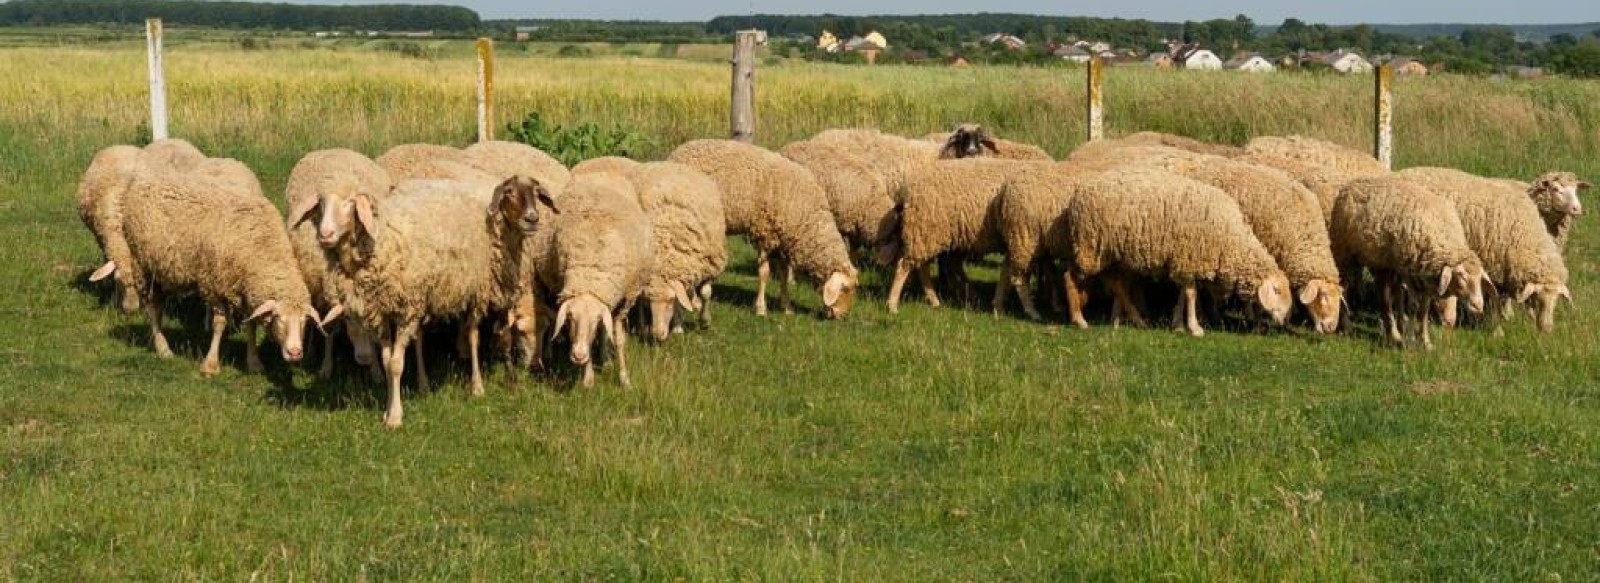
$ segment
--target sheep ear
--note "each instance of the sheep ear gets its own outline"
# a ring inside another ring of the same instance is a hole
[[[370,236],[374,233],[374,225],[375,223],[371,199],[366,194],[358,194],[354,199],[357,221],[365,232]]]
[[[325,326],[340,318],[344,313],[346,309],[344,304],[340,303],[333,306],[329,310],[321,319],[319,322],[319,327]]]
[[[685,310],[692,312],[696,310],[695,304],[689,297],[686,289],[683,283],[679,281],[673,281],[670,286],[675,299]]]
[[[1558,287],[1558,298],[1565,298],[1569,304],[1574,304],[1570,290],[1567,285],[1563,284]]]
[[[1312,304],[1322,293],[1322,284],[1321,280],[1312,280],[1303,288],[1298,298],[1301,303],[1308,306]]]
[[[609,341],[615,344],[618,339],[615,335],[613,318],[615,317],[607,310],[602,313],[600,324],[601,328]]]
[[[265,316],[275,313],[279,307],[279,302],[276,300],[269,300],[259,305],[256,309],[246,320],[248,322],[253,322]]]
[[[487,214],[492,216],[497,213],[506,197],[506,192],[515,190],[520,176],[514,176],[504,181],[495,187],[491,200],[487,207]]]
[[[1277,284],[1269,279],[1263,282],[1258,288],[1257,293],[1259,302],[1263,306],[1273,306],[1278,304],[1282,291],[1278,288]]]
[[[1577,189],[1581,191],[1582,190],[1587,190],[1592,188],[1592,184],[1586,181],[1581,181],[1577,183]]]
[[[1489,292],[1495,296],[1499,296],[1499,290],[1486,271],[1482,276],[1483,284],[1487,287]]]
[[[88,281],[93,282],[98,282],[113,274],[117,267],[115,261],[108,261],[89,275]]]
[[[551,340],[555,340],[559,335],[565,324],[568,316],[569,302],[564,301],[559,306],[555,317],[550,336]]]
[[[1540,286],[1537,284],[1528,283],[1530,284],[1525,285],[1515,300],[1520,303],[1525,302],[1539,290]]]
[[[993,153],[999,154],[996,142],[992,139],[985,136],[980,141],[981,145],[989,150]]]
[[[835,272],[829,276],[824,286],[823,293],[823,302],[825,306],[831,307],[835,305],[843,294],[846,283],[846,276],[841,273]]]
[[[1438,288],[1438,295],[1441,297],[1447,295],[1453,274],[1453,268],[1447,266],[1442,271]]]
[[[322,335],[327,336],[327,329],[323,326],[321,317],[313,307],[306,312],[305,316],[318,330]]]
[[[289,227],[292,229],[297,227],[309,217],[310,213],[318,207],[321,201],[320,197],[307,197],[306,199],[299,201],[297,205],[289,211]]]

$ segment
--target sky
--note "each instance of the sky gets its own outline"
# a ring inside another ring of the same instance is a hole
[[[752,0],[574,0],[296,0],[322,4],[381,3],[399,2],[452,4],[470,7],[486,18],[558,18],[701,21],[713,16],[758,13],[791,14],[921,14],[991,12],[1134,18],[1162,21],[1203,20],[1245,14],[1259,24],[1277,24],[1289,16],[1309,22],[1334,24],[1377,23],[1387,24],[1442,23],[1562,24],[1600,22],[1600,0],[1329,0],[1307,1],[1285,0],[1095,0],[1071,2],[1060,0]]]

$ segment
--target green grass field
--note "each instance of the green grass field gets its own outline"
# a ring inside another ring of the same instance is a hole
[[[0,56],[0,374],[0,579],[96,580],[751,579],[814,580],[1452,580],[1579,581],[1600,579],[1600,388],[1595,227],[1582,221],[1568,254],[1578,309],[1561,311],[1558,332],[1538,336],[1524,317],[1499,336],[1467,329],[1447,334],[1433,353],[1403,352],[1381,345],[1368,324],[1326,339],[1304,332],[1215,332],[1197,340],[1163,330],[1064,329],[962,308],[929,309],[913,297],[897,318],[883,310],[881,275],[868,274],[864,301],[841,323],[818,320],[811,286],[801,285],[800,315],[754,317],[752,255],[744,244],[718,287],[717,325],[658,346],[630,343],[634,389],[621,388],[608,368],[592,390],[572,387],[570,371],[515,383],[497,366],[485,398],[465,395],[463,367],[441,352],[431,360],[437,391],[409,396],[404,430],[381,429],[381,390],[356,369],[327,385],[268,356],[268,375],[244,375],[241,335],[230,337],[220,378],[198,376],[205,327],[191,301],[168,327],[180,358],[161,362],[149,351],[143,318],[117,314],[104,291],[81,282],[100,256],[70,203],[77,179],[97,148],[140,140],[146,115],[143,54],[136,50],[15,48]],[[318,147],[351,147],[373,154],[407,141],[465,144],[472,136],[473,64],[463,57],[423,60],[359,51],[244,51],[180,46],[167,55],[174,134],[251,165],[275,198],[297,157]],[[760,142],[772,147],[831,126],[870,125],[916,136],[970,119],[1063,155],[1082,139],[1082,82],[1073,71],[997,68],[835,67],[788,63],[760,70]],[[1600,177],[1600,84],[1560,80],[1513,84],[1447,76],[1400,83],[1397,150],[1401,165],[1434,164],[1521,178],[1555,167]],[[1254,134],[1304,133],[1358,146],[1370,138],[1369,80],[1321,76],[1188,75],[1115,68],[1107,80],[1108,125],[1114,134],[1150,129],[1237,143]],[[499,121],[537,110],[558,123],[588,121],[636,129],[656,140],[643,155],[658,158],[680,141],[725,133],[728,66],[672,60],[511,58],[501,59]]]

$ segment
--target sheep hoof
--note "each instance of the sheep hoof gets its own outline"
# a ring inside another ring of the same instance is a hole
[[[158,358],[169,359],[175,356],[173,352],[164,341],[157,343],[154,348],[156,354]]]
[[[1193,327],[1188,330],[1188,332],[1191,336],[1196,338],[1203,337],[1205,333],[1203,329],[1198,327]]]
[[[383,421],[384,427],[391,430],[397,429],[402,426],[403,418],[403,413],[398,411],[390,411],[385,414]]]
[[[1076,319],[1072,321],[1072,325],[1077,328],[1086,330],[1090,327],[1086,320],[1080,319]]]
[[[485,395],[485,391],[484,386],[481,380],[474,380],[470,395],[474,397],[481,397]]]
[[[221,373],[220,364],[217,360],[208,359],[202,362],[200,371],[203,377],[213,377]]]

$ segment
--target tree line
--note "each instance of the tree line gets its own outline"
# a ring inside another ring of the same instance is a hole
[[[463,32],[480,30],[482,22],[477,12],[463,7],[438,5],[389,5],[333,6],[227,1],[129,0],[14,0],[0,5],[0,24],[37,26],[103,24],[142,24],[147,17],[160,17],[167,24],[229,28],[297,30],[347,29],[398,31],[403,30],[430,30],[444,32]]]

